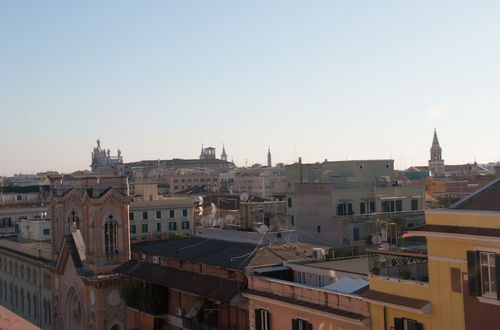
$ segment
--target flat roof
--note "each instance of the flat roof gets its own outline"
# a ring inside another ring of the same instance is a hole
[[[368,275],[369,273],[368,257],[360,257],[356,258],[337,259],[321,262],[314,261],[302,262],[291,262],[288,264],[294,264],[323,269],[339,271],[359,274]]]

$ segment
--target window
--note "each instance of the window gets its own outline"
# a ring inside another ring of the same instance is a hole
[[[311,330],[313,329],[312,324],[307,321],[308,320],[298,319],[292,319],[292,330]]]
[[[291,215],[290,218],[290,224],[293,226],[295,226],[295,220],[293,215]]]
[[[382,212],[398,212],[402,211],[402,200],[394,200],[390,201],[382,201]]]
[[[187,217],[188,215],[188,210],[187,209],[183,209],[182,212],[182,217]]]
[[[130,232],[131,234],[135,234],[136,232],[136,225],[130,225]]]
[[[156,211],[156,219],[161,219],[162,215],[161,216],[161,211]]]
[[[321,233],[321,226],[319,225],[317,225],[317,232],[320,233]]]
[[[142,224],[142,233],[147,233],[148,231],[148,224]]]
[[[135,220],[134,217],[134,213],[132,212],[129,213],[129,218],[131,221]]]
[[[360,232],[359,228],[353,228],[353,241],[359,241],[360,239]]]
[[[118,247],[117,240],[118,228],[117,230],[118,225],[113,216],[109,215],[104,227],[105,243],[105,251],[106,255],[110,256],[111,255],[118,254]]]
[[[145,210],[142,214],[142,218],[143,220],[147,220],[148,218],[148,212],[146,211]]]
[[[305,284],[305,273],[303,272],[295,272],[296,282],[298,283]]]
[[[416,199],[412,199],[411,202],[411,210],[418,210],[418,200]]]
[[[175,218],[175,210],[169,210],[169,218]]]
[[[169,231],[176,231],[177,229],[176,222],[169,222]]]
[[[182,225],[182,230],[188,230],[190,229],[190,225],[189,221],[183,221],[181,225]]]
[[[157,232],[161,232],[161,222],[158,222],[156,225]]]
[[[287,204],[289,208],[292,207],[292,199],[290,196],[287,200]]]
[[[270,314],[268,310],[262,309],[255,309],[255,329],[258,330],[270,330],[271,328],[270,318]]]
[[[365,214],[374,213],[375,211],[375,202],[361,202],[360,205],[360,214]]]
[[[394,329],[397,330],[423,330],[423,325],[415,320],[403,318],[395,318],[394,321]]]
[[[352,203],[342,203],[337,205],[337,215],[339,216],[343,216],[350,215],[354,214],[352,208]]]
[[[496,272],[496,266],[497,262],[500,262],[500,255],[492,252],[478,251],[467,251],[468,282],[469,290],[469,295],[474,296],[482,296],[499,300],[500,295],[500,291],[497,284],[498,280],[498,276]]]
[[[43,229],[43,235],[50,235],[50,229]]]

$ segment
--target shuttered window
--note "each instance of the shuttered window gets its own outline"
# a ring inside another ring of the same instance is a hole
[[[255,312],[255,329],[258,330],[271,330],[271,325],[270,314],[268,310],[264,309],[256,309]]]
[[[415,320],[404,318],[395,318],[394,321],[394,329],[397,330],[423,330],[423,324],[420,323]]]
[[[292,330],[313,330],[313,328],[312,324],[307,321],[308,320],[300,319],[292,319]]]
[[[500,267],[496,267],[500,264],[500,254],[496,254],[491,252],[471,251],[467,251],[468,286],[470,296],[482,296],[495,299],[500,300],[500,285],[498,285],[500,278]]]

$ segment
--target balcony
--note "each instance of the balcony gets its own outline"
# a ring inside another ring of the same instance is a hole
[[[390,278],[428,283],[428,261],[427,254],[402,251],[391,251],[367,249],[369,260],[369,266],[370,274],[372,275]]]

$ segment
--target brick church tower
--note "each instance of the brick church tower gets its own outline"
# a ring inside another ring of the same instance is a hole
[[[440,177],[445,175],[445,168],[444,161],[442,158],[442,150],[439,144],[437,134],[435,129],[432,144],[430,151],[429,170],[431,176],[436,177]]]
[[[130,259],[129,208],[128,182],[126,177],[64,177],[52,179],[49,212],[52,223],[53,253],[56,263],[52,278],[52,305],[54,310],[53,327],[57,329],[94,329],[118,330],[124,329],[126,314],[125,306],[120,297],[119,288],[124,279],[112,272],[117,266]]]

